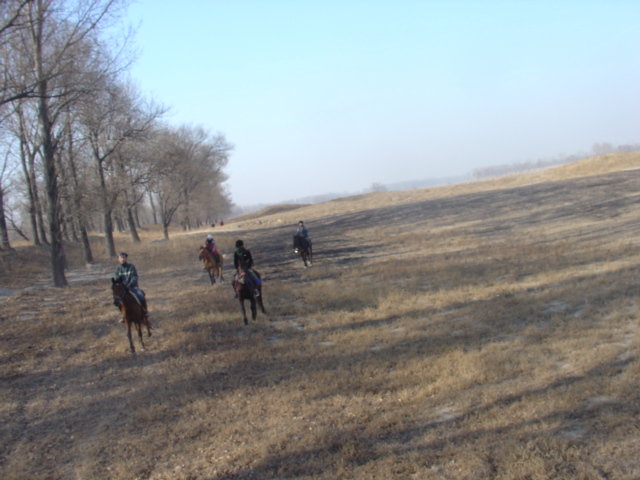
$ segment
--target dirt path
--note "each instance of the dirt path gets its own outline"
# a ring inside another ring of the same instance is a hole
[[[111,274],[111,269],[107,269],[102,263],[89,264],[84,268],[69,270],[65,272],[66,279],[69,285],[73,286],[97,280],[108,279]],[[45,290],[56,289],[51,278],[46,278],[35,283],[28,287],[20,289],[14,289],[0,288],[0,301],[20,294],[26,292],[37,290]]]

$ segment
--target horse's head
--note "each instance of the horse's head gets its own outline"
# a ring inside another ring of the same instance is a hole
[[[240,270],[237,276],[237,279],[238,283],[243,284],[245,284],[246,280],[247,272],[244,270]]]
[[[206,257],[208,253],[207,251],[204,247],[200,247],[199,250],[199,254],[198,258],[199,260],[203,260]]]
[[[112,289],[114,300],[114,304],[116,307],[120,307],[128,291],[127,286],[123,282],[122,276],[117,278],[112,278]]]

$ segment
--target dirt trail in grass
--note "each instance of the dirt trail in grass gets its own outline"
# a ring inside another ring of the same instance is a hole
[[[112,270],[106,268],[103,264],[99,263],[89,264],[84,268],[68,270],[64,273],[69,286],[76,286],[81,284],[98,280],[108,279]],[[0,301],[19,295],[22,293],[38,290],[56,290],[52,278],[45,278],[27,287],[19,289],[10,289],[0,287]]]

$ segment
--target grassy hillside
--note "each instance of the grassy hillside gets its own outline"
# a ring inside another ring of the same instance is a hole
[[[403,192],[383,192],[242,218],[211,230],[229,259],[236,238],[245,239],[264,278],[264,302],[268,312],[245,328],[230,283],[211,286],[195,251],[208,231],[172,235],[171,242],[152,242],[162,235],[151,228],[143,232],[143,245],[133,245],[123,236],[117,239],[118,248],[128,250],[146,292],[156,328],[144,351],[133,357],[110,296],[109,278],[116,263],[100,257],[99,237],[94,239],[99,265],[75,281],[67,290],[40,288],[22,290],[0,302],[0,477],[4,479],[46,478],[230,480],[244,478],[311,479],[557,479],[639,479],[640,381],[638,302],[640,155],[620,153],[521,176]],[[46,252],[29,246],[1,256],[0,287],[16,290],[47,276]],[[299,219],[305,220],[314,241],[314,266],[306,270],[291,249],[291,236]],[[69,245],[72,268],[83,268],[79,254]],[[224,276],[233,278],[228,264]]]

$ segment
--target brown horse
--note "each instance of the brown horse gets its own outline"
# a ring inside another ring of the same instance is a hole
[[[260,306],[261,311],[265,314],[267,313],[263,305],[262,282],[259,283],[255,288],[249,283],[252,281],[247,278],[250,274],[245,270],[241,270],[237,276],[234,285],[234,289],[240,304],[243,317],[244,325],[248,325],[248,321],[244,304],[244,300],[249,300],[252,316],[252,320],[256,321],[257,313],[256,303]],[[258,289],[259,296],[255,297],[254,289]],[[260,275],[257,271],[253,270],[256,276],[260,279]]]
[[[125,323],[127,330],[127,334],[129,341],[131,354],[135,356],[135,350],[132,339],[131,327],[134,325],[138,333],[143,352],[145,349],[143,338],[142,329],[143,324],[147,328],[148,336],[151,336],[151,324],[142,306],[130,291],[128,287],[122,283],[122,278],[112,279],[112,289],[114,300],[114,305],[119,308]]]
[[[222,284],[225,281],[222,274],[223,258],[221,255],[214,255],[205,248],[200,246],[199,253],[199,260],[203,260],[206,271],[207,270],[212,286],[215,282],[215,274],[217,274]]]
[[[312,247],[309,241],[308,241],[303,237],[294,234],[293,240],[294,248],[294,252],[300,254],[304,263],[304,267],[312,266]]]

